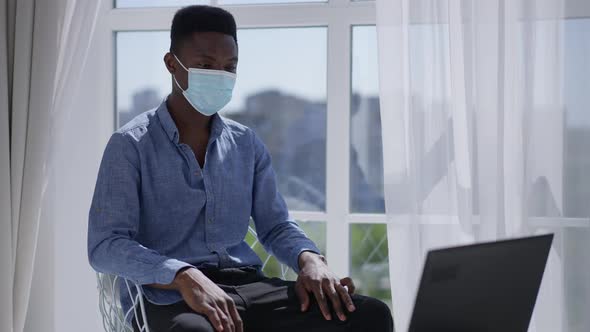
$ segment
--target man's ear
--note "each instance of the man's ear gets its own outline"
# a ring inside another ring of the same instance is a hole
[[[174,56],[171,52],[167,52],[164,56],[163,60],[167,69],[171,74],[175,74],[176,69],[178,64]]]

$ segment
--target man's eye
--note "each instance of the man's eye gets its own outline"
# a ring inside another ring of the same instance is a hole
[[[225,70],[226,71],[233,73],[235,73],[237,68],[235,67],[237,66],[228,66],[230,67],[226,67]]]
[[[203,69],[207,69],[211,68],[211,65],[203,63],[197,65],[198,67]]]

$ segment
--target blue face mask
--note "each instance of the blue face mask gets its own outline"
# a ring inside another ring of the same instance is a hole
[[[236,79],[236,74],[225,71],[193,68],[186,68],[174,54],[174,56],[179,63],[188,73],[188,88],[184,91],[174,76],[173,77],[176,84],[183,91],[183,95],[192,107],[204,115],[210,116],[216,113],[230,102]]]

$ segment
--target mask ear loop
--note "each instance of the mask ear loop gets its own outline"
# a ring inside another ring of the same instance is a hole
[[[182,63],[174,53],[173,54],[173,55],[177,61],[182,67],[185,71],[189,72],[189,71]],[[174,80],[179,89],[184,92],[185,90],[180,85],[176,79],[174,74],[172,74]]]
[[[173,77],[173,79],[176,84],[181,91],[185,92],[185,91],[180,85],[176,79],[174,75],[172,75]]]
[[[177,61],[183,68],[184,69],[188,72],[189,71],[182,63],[174,53],[173,55]]]

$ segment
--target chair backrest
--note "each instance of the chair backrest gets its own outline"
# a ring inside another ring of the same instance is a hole
[[[127,319],[132,313],[140,332],[150,332],[149,327],[146,323],[147,319],[141,286],[118,276],[100,273],[97,273],[97,282],[99,294],[99,308],[102,318],[103,326],[106,332],[133,332],[132,327],[128,324]],[[120,303],[119,288],[118,282],[125,282],[125,289],[129,292],[132,302],[132,308],[128,312],[124,312]],[[249,235],[253,238],[250,247],[256,251],[260,256],[259,243],[255,230],[250,225],[249,230]],[[280,263],[279,268],[280,277],[284,279],[288,279],[289,268]],[[263,262],[262,270],[268,267],[272,256],[267,254]],[[135,292],[131,291],[135,288]]]
[[[146,322],[145,308],[142,294],[141,287],[125,279],[110,274],[97,273],[97,281],[99,293],[99,308],[102,318],[103,326],[106,332],[133,332],[132,328],[127,322],[132,313],[141,332],[149,332],[149,327],[145,324],[140,322]],[[124,312],[120,303],[119,288],[118,282],[125,282],[125,288],[130,294],[133,306],[128,312]],[[132,287],[136,289],[135,294],[131,291]]]

